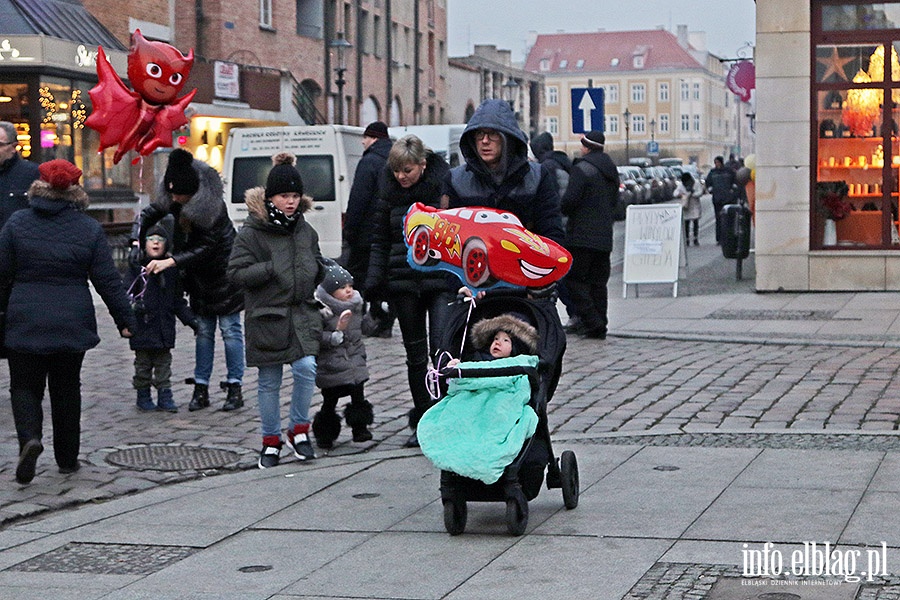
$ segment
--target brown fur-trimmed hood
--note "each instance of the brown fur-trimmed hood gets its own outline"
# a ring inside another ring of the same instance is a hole
[[[481,349],[487,348],[498,331],[504,331],[524,345],[530,354],[535,354],[537,350],[538,332],[533,326],[520,319],[509,314],[503,314],[493,318],[480,320],[472,326],[470,337],[474,348]]]
[[[265,187],[261,186],[246,190],[244,198],[247,206],[249,215],[254,216],[264,222],[268,221],[267,211],[265,207]],[[297,213],[305,213],[311,210],[313,206],[313,199],[309,196],[304,194],[301,198]]]
[[[63,190],[51,186],[51,184],[41,179],[33,181],[28,191],[28,195],[29,199],[37,197],[55,201],[72,203],[80,210],[85,210],[89,205],[89,199],[87,194],[80,185],[73,185]]]

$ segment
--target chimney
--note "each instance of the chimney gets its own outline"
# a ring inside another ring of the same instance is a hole
[[[689,45],[688,36],[688,26],[685,24],[678,24],[677,27],[677,32],[676,36],[678,42],[681,47],[687,49]]]

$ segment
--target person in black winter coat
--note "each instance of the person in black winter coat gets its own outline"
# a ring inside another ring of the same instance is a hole
[[[148,231],[144,243],[144,252],[140,261],[130,261],[125,281],[137,320],[133,335],[129,340],[130,347],[135,354],[133,383],[137,396],[137,408],[142,411],[158,410],[176,413],[178,409],[174,401],[171,388],[172,349],[176,343],[175,317],[196,331],[198,324],[183,295],[177,271],[172,268],[156,274],[146,274],[144,267],[149,261],[166,257],[174,229],[172,216],[167,216]],[[158,404],[154,405],[151,396],[151,385],[157,388]]]
[[[348,200],[343,227],[343,238],[349,249],[346,267],[355,281],[364,282],[367,274],[371,249],[372,218],[377,200],[379,182],[392,145],[386,124],[376,121],[368,125],[364,132],[362,143],[365,149],[356,169]],[[382,298],[367,298],[370,302],[370,314],[376,323],[376,328],[371,335],[389,338],[395,317],[391,309],[382,310]]]
[[[507,211],[516,215],[528,230],[561,243],[564,238],[556,178],[539,164],[529,161],[527,139],[519,127],[514,113],[507,102],[497,99],[488,99],[481,104],[470,119],[460,139],[460,150],[467,163],[450,170],[450,175],[445,183],[446,207],[481,206]]]
[[[568,217],[565,246],[572,253],[572,267],[566,278],[566,284],[582,323],[583,333],[588,338],[606,339],[608,320],[607,309],[608,302],[607,285],[610,274],[610,258],[613,240],[614,209],[618,198],[619,180],[616,166],[604,151],[605,135],[599,131],[590,131],[581,139],[583,158],[575,163],[571,173],[568,189],[561,203],[562,212]]]
[[[218,324],[225,346],[227,396],[222,411],[236,410],[244,405],[241,388],[245,366],[244,341],[240,313],[243,309],[243,293],[227,277],[226,272],[236,233],[223,199],[223,183],[217,172],[182,149],[176,149],[170,155],[166,171],[153,202],[141,212],[138,234],[131,236],[136,242],[144,238],[146,231],[166,215],[171,214],[175,220],[175,232],[170,256],[160,260],[152,260],[145,266],[151,275],[176,266],[182,274],[185,289],[190,299],[190,305],[199,323],[195,346],[195,354],[194,391],[188,407],[191,412],[210,405],[208,388],[213,368],[216,324]]]
[[[398,319],[405,349],[409,384],[414,404],[408,415],[412,434],[406,443],[406,447],[418,447],[416,429],[420,418],[431,404],[425,381],[429,358],[433,360],[454,294],[446,274],[437,271],[427,272],[413,269],[407,262],[407,248],[404,242],[403,221],[409,207],[417,201],[436,208],[440,204],[442,184],[449,167],[443,158],[425,148],[421,140],[414,135],[408,135],[395,142],[389,155],[388,164],[383,176],[373,221],[373,244],[365,290],[389,298]]]
[[[565,152],[554,150],[554,141],[550,132],[542,132],[533,138],[530,143],[532,153],[537,161],[554,176],[554,180],[557,184],[557,191],[561,199],[566,191],[572,166],[572,162]]]
[[[20,451],[15,480],[23,484],[33,480],[38,457],[42,451],[42,401],[45,388],[49,388],[55,459],[61,473],[73,473],[79,469],[81,402],[80,370],[86,351],[99,343],[93,299],[88,284],[89,280],[102,298],[122,336],[130,337],[136,323],[121,278],[115,267],[105,234],[99,222],[84,213],[89,198],[78,183],[82,171],[67,161],[56,159],[40,165],[41,178],[29,188],[30,208],[13,213],[0,233],[0,292],[9,292],[4,345],[8,353],[12,409]]]
[[[5,224],[11,214],[16,211],[28,207],[27,191],[32,183],[39,178],[39,171],[36,163],[21,158],[17,151],[17,131],[13,123],[5,121],[0,121],[0,229]]]

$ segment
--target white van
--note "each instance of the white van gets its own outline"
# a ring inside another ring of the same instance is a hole
[[[459,145],[460,138],[466,126],[465,124],[447,124],[443,125],[425,125],[389,127],[388,131],[391,138],[396,140],[406,135],[413,134],[420,138],[427,147],[437,154],[441,155],[452,167],[462,164],[464,160],[460,152]]]
[[[279,152],[291,152],[297,156],[297,167],[304,184],[304,193],[314,199],[314,209],[303,216],[317,231],[323,256],[336,258],[341,254],[342,224],[355,171],[364,149],[362,145],[363,128],[338,125],[315,125],[254,128],[233,128],[229,133],[223,170],[225,193],[229,215],[239,228],[248,214],[243,192],[250,188],[263,185],[272,166],[271,157]]]

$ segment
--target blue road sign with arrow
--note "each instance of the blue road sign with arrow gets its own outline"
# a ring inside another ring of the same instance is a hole
[[[571,93],[572,119],[572,129],[575,134],[582,134],[592,130],[604,131],[604,93],[603,88],[572,88]]]

